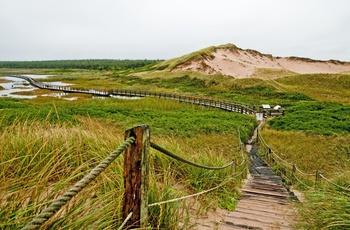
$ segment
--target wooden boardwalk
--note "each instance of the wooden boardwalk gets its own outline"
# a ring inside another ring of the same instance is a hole
[[[100,89],[84,88],[78,87],[76,88],[64,86],[57,86],[46,83],[39,82],[34,79],[30,77],[19,75],[9,75],[8,77],[20,78],[28,81],[31,85],[41,89],[45,89],[58,91],[62,91],[66,93],[77,93],[90,94],[95,96],[106,97],[124,96],[129,97],[153,97],[166,99],[189,103],[221,109],[231,112],[235,112],[245,114],[250,114],[255,115],[259,109],[257,106],[249,105],[227,101],[210,99],[211,98],[205,98],[193,96],[189,96],[170,93],[155,92],[135,90],[125,89],[118,89],[104,90]],[[284,114],[284,109],[279,109],[277,110],[273,109],[263,110],[264,117],[273,116],[278,116]]]
[[[281,178],[273,173],[271,169],[263,162],[257,154],[258,149],[253,142],[247,145],[247,149],[250,160],[250,173],[246,182],[242,189],[242,194],[239,199],[236,209],[232,212],[228,211],[222,211],[214,218],[203,220],[202,224],[198,225],[195,229],[218,229],[222,230],[243,229],[278,229],[285,230],[295,229],[294,225],[296,216],[296,211],[293,206],[293,200],[296,198],[290,194],[286,188],[282,186]]]

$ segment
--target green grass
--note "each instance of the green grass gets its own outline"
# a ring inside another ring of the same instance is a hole
[[[271,127],[277,130],[287,130],[302,131],[308,133],[324,135],[341,134],[346,135],[350,134],[350,106],[343,105],[334,103],[310,102],[305,103],[301,103],[297,105],[289,107],[287,111],[285,116],[276,118],[270,121],[269,124]]]
[[[108,153],[112,151],[122,142],[125,130],[133,126],[145,123],[151,125],[152,141],[191,161],[214,166],[226,164],[234,158],[240,160],[242,155],[238,150],[238,140],[237,127],[250,123],[243,131],[243,138],[249,137],[255,123],[248,116],[195,106],[189,104],[150,98],[138,100],[122,100],[114,99],[98,100],[86,99],[78,101],[68,101],[43,98],[32,100],[0,99],[0,147],[1,151],[0,168],[1,188],[0,229],[19,228],[29,221],[39,212],[101,161]],[[120,214],[123,191],[122,164],[122,157],[114,162],[99,178],[85,189],[56,215],[45,224],[44,228],[56,229],[69,228],[75,229],[80,228],[108,229],[118,227],[122,222]],[[209,172],[182,164],[152,149],[151,156],[150,195],[148,202],[152,203],[193,193],[216,186],[228,178],[232,178],[231,169],[218,172]],[[241,177],[231,181],[217,192],[192,201],[184,201],[150,208],[150,226],[175,230],[180,222],[190,226],[190,216],[202,214],[214,207],[225,205],[232,207],[237,199],[237,190],[233,189],[240,186]],[[191,205],[197,205],[202,213],[193,213]],[[214,204],[212,200],[222,201]]]
[[[350,90],[349,92],[350,84],[350,75],[346,74],[312,74],[310,75],[299,75],[282,78],[275,80],[284,86],[287,90],[292,91],[296,91],[302,93],[318,100],[330,102],[336,102],[344,104],[350,104]]]
[[[299,227],[303,229],[332,229],[337,230],[339,229],[344,230],[350,228],[350,215],[349,211],[350,207],[350,198],[348,193],[344,192],[334,191],[334,188],[330,188],[329,190],[313,191],[306,191],[308,202],[302,204],[300,210],[301,210]],[[348,177],[350,176],[348,173]]]
[[[71,101],[53,100],[44,98],[42,99],[26,101],[5,99],[0,100],[0,114],[4,119],[4,125],[9,125],[14,121],[20,119],[25,119],[43,121],[47,121],[53,123],[77,123],[79,117],[87,117],[96,118],[120,125],[125,128],[143,123],[148,124],[154,129],[154,132],[166,135],[171,134],[190,136],[199,133],[205,133],[236,132],[237,127],[244,125],[252,119],[250,117],[235,113],[229,113],[215,109],[201,107],[176,101],[162,100],[154,98],[145,98],[137,100],[130,100],[114,99],[110,98],[102,100],[102,99],[78,101]]]
[[[315,175],[317,170],[321,171],[324,176],[332,178],[337,176],[349,170],[350,160],[350,135],[343,136],[337,135],[325,136],[312,134],[314,135],[307,134],[303,132],[287,131],[279,131],[271,129],[263,129],[262,134],[267,143],[284,159],[292,164],[296,164],[299,169],[306,173]]]

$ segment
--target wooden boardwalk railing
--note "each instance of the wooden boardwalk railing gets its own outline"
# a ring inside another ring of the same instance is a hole
[[[261,109],[259,106],[249,105],[227,101],[208,98],[183,95],[176,94],[172,93],[154,92],[137,90],[123,89],[100,90],[96,89],[76,87],[57,86],[36,81],[36,80],[30,77],[19,75],[12,75],[9,77],[14,77],[23,79],[27,81],[32,85],[39,88],[44,89],[55,90],[62,91],[68,93],[81,93],[104,97],[122,96],[133,97],[153,97],[173,100],[211,107],[222,109],[231,112],[235,112],[245,114],[249,114],[253,115],[259,112],[263,113],[265,118],[271,116],[276,116],[284,114],[284,109]]]

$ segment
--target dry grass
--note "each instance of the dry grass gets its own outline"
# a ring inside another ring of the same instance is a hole
[[[281,69],[277,69],[259,68],[255,68],[254,74],[250,77],[255,78],[257,78],[267,80],[273,79],[280,78],[288,76],[296,75],[297,74],[293,72],[288,70]]]
[[[39,212],[77,181],[85,175],[121,143],[124,137],[124,131],[116,126],[87,118],[79,118],[79,124],[51,124],[46,122],[24,121],[16,121],[11,125],[3,128],[0,138],[0,176],[1,180],[0,199],[0,229],[6,229],[19,228],[29,221]],[[121,203],[123,192],[123,160],[120,156],[96,180],[73,199],[45,224],[43,228],[58,229],[77,229],[84,228],[105,229],[116,228],[121,223],[120,217]],[[152,166],[150,178],[150,202],[162,201],[214,186],[231,175],[231,169],[221,172],[206,172],[180,163],[152,149]],[[152,141],[190,160],[207,165],[215,166],[224,164],[241,156],[236,149],[238,142],[237,134],[225,135],[225,140],[221,134],[200,134],[195,137],[189,138],[175,136],[161,137],[152,136]],[[173,204],[151,208],[150,222],[152,226],[162,226],[171,229],[177,228],[178,221],[186,222],[186,216],[190,214],[190,208],[187,203],[178,202]],[[197,200],[197,204],[203,211],[218,205],[214,195],[209,195]],[[238,182],[232,181],[231,186]],[[227,138],[232,141],[227,142]],[[182,189],[173,189],[177,187]]]
[[[331,178],[336,177],[346,171],[350,170],[350,157],[349,153],[350,145],[350,136],[342,136],[338,135],[328,136],[308,135],[303,133],[264,129],[261,133],[266,141],[282,158],[291,163],[293,163],[299,168],[306,173],[315,173],[318,169],[324,175]]]
[[[349,92],[350,84],[350,75],[342,74],[316,74],[308,75],[297,75],[283,78],[275,80],[287,91],[294,91],[299,92],[321,101],[336,102],[346,104],[350,104],[350,90]]]

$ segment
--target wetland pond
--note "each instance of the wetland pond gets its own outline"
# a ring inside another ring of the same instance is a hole
[[[8,76],[0,76],[0,97],[26,99],[31,99],[36,98],[39,96],[48,97],[52,97],[61,98],[65,100],[77,100],[79,96],[73,96],[76,94],[61,92],[53,92],[48,90],[48,93],[38,93],[32,92],[39,89],[29,84],[26,80],[19,78]],[[60,81],[48,82],[42,81],[52,75],[35,75],[25,74],[24,76],[30,77],[34,79],[39,79],[38,81],[51,85],[58,86],[70,86],[73,84],[68,84]],[[110,96],[114,98],[125,99],[140,99],[140,97],[130,97],[124,96],[112,95]],[[106,99],[107,97],[92,96],[92,98]]]

